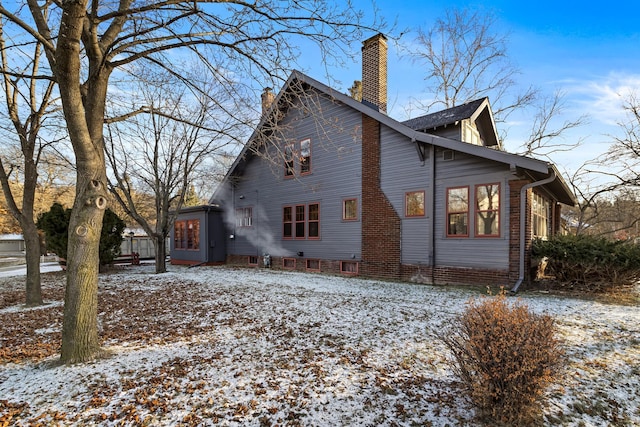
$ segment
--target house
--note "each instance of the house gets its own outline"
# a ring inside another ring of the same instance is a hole
[[[575,198],[552,163],[503,152],[497,133],[488,98],[481,99],[436,113],[401,122],[386,115],[387,41],[380,33],[364,42],[362,52],[362,101],[357,101],[295,70],[277,96],[267,89],[263,95],[263,118],[210,201],[220,205],[226,220],[226,262],[243,265],[262,265],[266,262],[277,268],[405,280],[424,283],[501,284],[516,289],[525,280],[529,265],[528,253],[532,238],[550,236],[559,231],[561,204],[574,205]]]

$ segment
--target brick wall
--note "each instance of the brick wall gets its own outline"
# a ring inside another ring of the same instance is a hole
[[[362,259],[361,274],[365,276],[388,278],[399,278],[400,272],[400,218],[380,187],[380,123],[364,114],[362,118],[362,218]]]
[[[509,202],[510,204],[509,213],[509,275],[510,283],[514,283],[519,277],[520,229],[520,194],[522,187],[531,181],[525,180],[514,180],[509,182]],[[530,263],[529,257],[531,246],[532,225],[530,220],[527,219],[525,229],[525,275],[529,271]],[[527,212],[524,218],[531,218],[531,205],[532,189],[526,191],[526,208]]]

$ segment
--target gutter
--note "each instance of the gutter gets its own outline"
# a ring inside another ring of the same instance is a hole
[[[516,293],[524,280],[525,270],[525,253],[526,215],[526,192],[531,188],[547,184],[553,182],[557,176],[553,168],[550,168],[550,175],[546,178],[542,180],[529,183],[523,186],[520,191],[520,228],[519,232],[520,236],[519,249],[519,276],[516,282],[510,292]]]

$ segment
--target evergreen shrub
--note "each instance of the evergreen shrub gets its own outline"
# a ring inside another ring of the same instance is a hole
[[[39,215],[37,223],[37,227],[44,232],[47,250],[56,254],[60,257],[66,259],[67,257],[68,231],[70,219],[71,209],[67,208],[65,209],[61,204],[56,202],[52,206],[50,210]],[[107,208],[104,215],[99,248],[99,259],[101,265],[107,265],[120,255],[120,247],[122,240],[122,233],[127,225],[114,212]]]
[[[534,240],[532,247],[532,258],[547,258],[546,275],[555,277],[558,282],[583,287],[587,289],[604,290],[621,285],[630,285],[640,280],[640,246],[628,241],[615,241],[596,236],[582,235],[560,235],[547,240]]]

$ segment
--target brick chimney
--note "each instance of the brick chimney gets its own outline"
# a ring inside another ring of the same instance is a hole
[[[268,112],[272,105],[275,99],[275,96],[270,87],[265,87],[261,96],[262,110],[262,114],[263,116]]]
[[[360,273],[364,276],[398,279],[401,274],[401,240],[400,218],[381,187],[381,164],[383,154],[381,144],[381,124],[363,111],[362,116],[362,171],[361,175],[362,197],[362,220],[361,224],[362,254]],[[379,34],[363,42],[362,55],[363,74],[362,79],[362,103],[386,113],[387,102],[387,44],[385,35]]]
[[[363,42],[362,53],[362,102],[382,112],[386,113],[387,103],[387,39],[384,35],[379,33]]]

